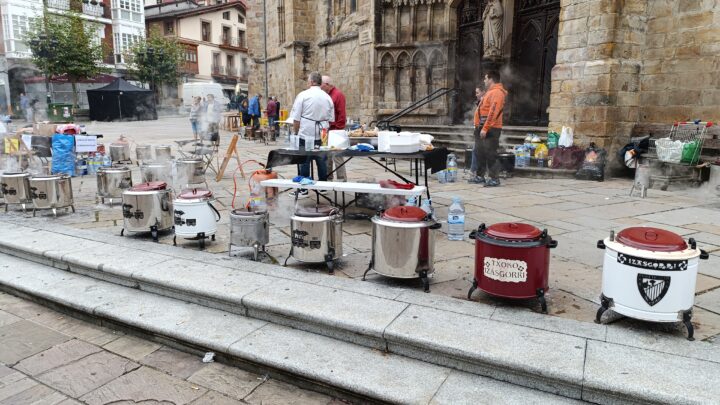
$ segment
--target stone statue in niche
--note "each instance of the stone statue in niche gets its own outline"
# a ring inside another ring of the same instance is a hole
[[[485,9],[482,16],[483,26],[483,40],[484,58],[497,59],[502,57],[503,23],[504,10],[500,0],[490,0]]]

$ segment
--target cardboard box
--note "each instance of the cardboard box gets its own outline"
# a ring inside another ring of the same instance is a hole
[[[56,124],[47,122],[35,123],[33,129],[33,134],[35,135],[48,136],[52,136],[55,132],[56,128]]]

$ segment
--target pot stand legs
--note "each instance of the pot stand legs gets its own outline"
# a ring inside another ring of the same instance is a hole
[[[694,328],[691,322],[692,314],[692,309],[683,312],[683,318],[682,322],[686,326],[688,333],[688,337],[686,338],[690,341],[694,341]]]
[[[205,239],[210,238],[211,241],[215,241],[215,235],[205,236],[207,235],[203,232],[199,233],[198,233],[196,237],[190,238],[185,238],[188,240],[198,240],[200,249],[203,250],[205,247]],[[177,246],[177,235],[173,235],[173,246]]]
[[[545,297],[545,293],[544,289],[540,288],[538,289],[537,290],[537,296],[541,306],[541,311],[544,315],[548,313],[547,308],[547,303]]]
[[[610,307],[611,303],[611,299],[608,298],[603,295],[605,294],[601,294],[600,299],[600,301],[601,305],[596,314],[596,316],[595,323],[601,324],[601,318],[604,312],[606,312]]]
[[[419,277],[423,285],[423,289],[425,293],[429,293],[430,292],[429,281],[427,270],[423,270],[419,273]]]
[[[368,266],[368,267],[363,274],[362,279],[362,281],[364,281],[366,280],[366,276],[371,269],[372,269],[373,265],[373,261],[372,258]]]
[[[158,234],[158,230],[157,226],[151,226],[150,229],[152,238],[154,242],[159,242]]]
[[[471,296],[478,286],[478,283],[476,279],[474,278],[471,286],[468,292],[467,297],[468,300],[471,300]]]

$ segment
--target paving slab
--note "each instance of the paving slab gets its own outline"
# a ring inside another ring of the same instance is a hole
[[[196,400],[192,402],[192,405],[243,405],[247,403],[242,401],[233,399],[214,391],[209,391]]]
[[[716,210],[699,207],[691,207],[689,208],[681,208],[670,211],[655,213],[639,216],[638,218],[643,220],[682,227],[689,224],[702,223],[716,226],[720,226],[720,213]]]
[[[333,402],[333,398],[323,394],[315,392],[303,390],[297,387],[274,379],[270,379],[259,386],[249,395],[244,398],[244,402],[254,405],[283,405],[287,404],[300,405],[312,405],[329,404]]]
[[[0,327],[16,322],[22,319],[22,318],[16,316],[10,313],[4,311],[0,311]]]
[[[73,339],[66,342],[56,345],[51,348],[21,361],[13,367],[26,374],[33,376],[40,374],[44,372],[67,364],[78,360],[90,355],[102,351],[99,347],[93,345],[76,339]]]
[[[23,404],[42,405],[56,405],[68,399],[65,395],[48,387],[38,384],[15,395],[4,400],[0,401],[0,405],[19,405]]]
[[[35,377],[41,382],[73,398],[79,398],[83,395],[141,366],[131,361],[107,352],[100,352],[83,358],[76,362],[52,370]]]
[[[266,286],[243,298],[243,305],[248,307],[248,316],[303,329],[348,341],[374,347],[385,347],[382,338],[384,329],[406,308],[408,304],[327,287],[288,281],[279,285]]]
[[[179,378],[186,379],[206,365],[202,360],[201,356],[194,355],[167,347],[162,347],[139,360],[139,362]]]
[[[395,299],[398,301],[408,303],[418,306],[422,306],[482,318],[489,318],[495,310],[495,305],[475,302],[465,300],[461,300],[440,295],[435,295],[429,294],[419,291],[410,291],[406,290]]]
[[[624,345],[653,351],[663,353],[706,361],[720,363],[720,348],[706,342],[698,340],[690,341],[681,336],[646,329],[645,324],[620,323],[616,323],[609,326],[608,324],[606,342]],[[680,328],[684,328],[682,325],[676,325]]]
[[[698,295],[695,300],[695,305],[701,308],[720,314],[720,287],[711,291]]]
[[[615,403],[625,401],[689,404],[716,403],[720,395],[720,386],[716,383],[720,370],[720,364],[615,344],[588,340],[583,389],[583,400],[600,403]],[[613,393],[615,397],[609,397],[605,390]]]
[[[0,346],[2,349],[0,352],[0,362],[9,365],[13,364],[21,360],[46,350],[55,345],[70,340],[69,336],[62,334],[30,321],[22,320],[0,328]]]
[[[253,391],[258,386],[264,381],[255,374],[237,368],[231,367],[218,363],[211,363],[201,369],[188,378],[190,382],[216,391],[235,399],[241,400]]]
[[[138,361],[144,357],[159,349],[162,345],[152,342],[132,336],[123,336],[103,346],[103,349],[135,361]]]
[[[0,378],[0,400],[6,400],[15,396],[23,392],[24,391],[32,388],[38,386],[37,382],[19,372],[14,372],[1,377]]]
[[[573,398],[579,398],[586,339],[458,314],[412,305],[397,318],[385,331],[389,351],[501,380]]]
[[[458,371],[453,371],[440,388],[429,404],[434,405],[494,404],[503,405],[550,404],[581,404],[581,401],[566,398],[555,395],[518,386],[484,377]]]
[[[95,345],[100,346],[104,345],[124,335],[122,332],[106,328],[62,314],[55,312],[50,312],[34,318],[33,322],[41,324],[66,335],[71,336]]]
[[[339,341],[307,332],[274,325],[268,325],[230,347],[230,354],[252,361],[258,362],[293,373],[305,378],[323,383],[380,401],[409,404],[427,404],[451,371],[446,368],[368,348]]]
[[[81,397],[80,400],[90,405],[100,405],[125,402],[130,403],[170,403],[178,405],[188,404],[206,393],[205,389],[194,387],[189,382],[173,378],[161,372],[145,367],[141,367],[133,371],[113,380],[99,388]]]
[[[545,314],[540,314],[524,309],[502,306],[498,306],[490,319],[504,323],[523,326],[584,338],[605,341],[607,330],[607,326],[573,320]]]

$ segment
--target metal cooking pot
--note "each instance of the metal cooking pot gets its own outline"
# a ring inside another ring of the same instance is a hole
[[[557,247],[557,242],[548,235],[547,230],[542,231],[532,225],[520,223],[498,223],[487,227],[483,224],[475,231],[470,234],[470,238],[475,240],[475,276],[471,287],[468,293],[468,300],[477,287],[491,295],[514,299],[538,298],[543,313],[547,313],[547,306],[544,296],[549,287],[549,277],[550,249]]]
[[[230,214],[230,235],[229,252],[231,255],[233,246],[242,247],[254,247],[254,260],[257,261],[259,248],[262,247],[262,251],[265,251],[265,246],[269,241],[269,215],[267,211],[259,212],[252,212],[237,210],[233,210]]]
[[[326,263],[330,273],[334,272],[334,261],[342,256],[342,216],[337,208],[323,205],[312,208],[299,207],[291,218],[291,251],[284,264],[285,266],[290,256],[299,261],[310,263]]]
[[[189,189],[184,191],[173,201],[174,223],[175,235],[173,239],[173,244],[176,245],[176,240],[177,236],[189,239],[198,239],[201,249],[205,248],[205,239],[209,237],[214,241],[217,230],[217,223],[221,217],[217,209],[212,205],[213,195],[211,191],[204,189]]]
[[[155,160],[158,162],[163,162],[172,160],[172,150],[171,145],[157,145],[154,147],[155,153]]]
[[[130,162],[130,145],[127,143],[111,143],[109,146],[110,157],[113,162]]]
[[[172,170],[171,165],[166,162],[161,163],[144,163],[141,167],[141,178],[143,183],[161,182],[170,183],[172,180]]]
[[[695,240],[691,238],[686,242],[680,235],[661,229],[649,227],[630,227],[615,235],[612,231],[609,237],[597,242],[597,247],[605,250],[603,265],[601,304],[596,316],[596,322],[600,323],[602,314],[608,309],[628,317],[655,322],[683,322],[688,329],[688,340],[693,340],[693,326],[691,322],[699,263],[699,259],[708,259],[710,255],[698,248]]]
[[[152,161],[152,147],[149,145],[137,145],[136,148],[136,158],[138,162],[145,162]]]
[[[33,213],[34,217],[37,209],[51,209],[56,217],[57,215],[57,209],[71,207],[74,214],[75,210],[73,204],[73,194],[71,182],[71,178],[66,175],[51,175],[47,176],[35,176],[30,179],[30,192],[34,208]]]
[[[113,199],[121,199],[123,191],[132,187],[132,180],[131,171],[128,167],[99,167],[97,174],[97,195],[101,198],[103,205],[105,198],[111,199],[110,200],[111,205]]]
[[[176,161],[177,175],[179,179],[186,180],[178,182],[184,184],[196,184],[205,183],[205,167],[202,159],[196,158],[183,158]]]
[[[433,230],[439,229],[442,225],[427,217],[427,213],[419,207],[409,206],[399,206],[387,210],[380,216],[372,217],[372,255],[370,264],[363,277],[371,270],[386,277],[397,278],[418,278],[422,280],[425,292],[429,292],[429,284],[428,275],[434,273],[434,258],[435,234]]]
[[[158,232],[173,228],[173,202],[171,190],[167,189],[167,184],[163,182],[152,182],[150,183],[144,183],[134,186],[129,189],[124,191],[122,195],[123,205],[123,222],[124,226],[120,236],[122,236],[126,230],[130,232],[151,232],[154,241],[158,242]]]
[[[21,204],[23,211],[25,211],[26,205],[32,203],[29,181],[31,175],[26,172],[17,172],[15,173],[7,172],[0,175],[0,189],[1,193],[4,197],[5,203],[5,210],[7,213],[9,204]]]
[[[498,162],[500,166],[500,170],[510,177],[513,172],[515,167],[515,153],[498,153]]]

